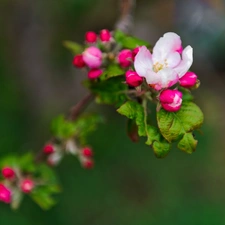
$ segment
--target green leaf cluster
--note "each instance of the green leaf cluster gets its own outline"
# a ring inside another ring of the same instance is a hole
[[[96,102],[99,104],[106,104],[113,105],[117,107],[121,106],[127,99],[127,97],[125,93],[126,90],[128,90],[128,86],[124,83],[124,77],[120,76],[116,76],[100,82],[96,82],[88,81],[85,83],[86,87],[90,89],[96,96]]]
[[[66,120],[64,116],[61,115],[53,120],[52,123],[51,129],[54,136],[60,139],[68,139],[74,137],[75,137],[79,140],[81,144],[85,144],[86,143],[86,139],[90,133],[95,131],[97,127],[97,125],[103,121],[102,117],[97,114],[83,114],[83,115],[77,118],[76,121],[72,121]]]
[[[157,157],[161,158],[166,156],[170,150],[171,145],[162,136],[157,128],[148,124],[147,123],[147,115],[145,112],[146,109],[141,105],[137,102],[133,101],[128,101],[120,107],[120,108],[116,111],[122,115],[123,115],[132,120],[134,120],[138,128],[138,135],[141,136],[146,136],[147,138],[146,144],[152,146],[155,154]]]
[[[202,112],[198,106],[195,103],[188,101],[185,102],[184,101],[180,110],[176,112],[168,112],[163,109],[160,110],[157,114],[157,119],[159,128],[164,138],[170,143],[175,141],[179,141],[178,144],[178,148],[188,153],[191,153],[195,151],[197,144],[197,140],[194,139],[193,135],[193,131],[199,129],[201,126],[203,122],[204,117]]]

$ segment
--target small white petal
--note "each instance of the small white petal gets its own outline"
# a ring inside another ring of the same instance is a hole
[[[134,63],[134,67],[139,76],[146,77],[146,74],[147,70],[152,69],[153,65],[152,64],[152,57],[150,51],[144,46],[142,46],[139,51],[135,58]]]
[[[188,70],[189,70],[193,62],[193,48],[191,46],[187,46],[183,51],[182,55],[182,59],[179,65],[173,69],[177,72],[177,73],[180,79]]]

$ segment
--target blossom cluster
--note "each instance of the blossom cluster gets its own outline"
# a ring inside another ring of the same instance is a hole
[[[180,37],[176,34],[172,32],[167,33],[159,39],[151,51],[145,46],[137,46],[133,49],[113,48],[117,44],[112,33],[105,29],[103,29],[98,36],[95,32],[90,31],[86,33],[85,38],[86,47],[82,53],[75,56],[73,60],[73,65],[78,68],[88,68],[88,78],[92,80],[98,79],[103,73],[108,64],[113,63],[119,65],[124,71],[126,84],[131,87],[141,90],[145,89],[145,91],[152,90],[159,94],[157,98],[161,107],[167,111],[174,112],[179,110],[182,104],[182,92],[178,88],[182,87],[190,90],[191,89],[199,85],[197,75],[189,70],[193,62],[193,50],[190,45],[183,49],[182,43]]]
[[[33,178],[22,173],[19,169],[20,168],[15,168],[7,166],[4,166],[1,171],[3,179],[0,184],[0,201],[4,202],[5,203],[11,203],[12,200],[14,196],[14,193],[19,190],[21,192],[28,194],[32,192],[36,185],[36,184]]]
[[[77,156],[81,164],[84,168],[89,169],[93,168],[94,164],[93,157],[93,152],[91,148],[87,146],[83,147],[78,147],[76,143],[73,139],[70,139],[65,142],[65,149],[64,149],[59,145],[48,143],[43,147],[43,152],[46,157],[48,165],[52,166],[56,166],[62,159],[64,154],[67,153]]]
[[[165,110],[173,112],[177,111],[180,109],[182,102],[182,94],[176,87],[173,89],[168,89],[177,84],[180,86],[188,89],[194,87],[198,82],[196,74],[188,71],[193,63],[193,50],[191,46],[188,46],[184,49],[183,49],[180,37],[175,33],[169,32],[159,39],[152,51],[152,53],[144,46],[140,47],[138,53],[135,58],[134,65],[136,71],[139,76],[144,77],[148,85],[152,88],[159,92],[159,98],[161,105]]]

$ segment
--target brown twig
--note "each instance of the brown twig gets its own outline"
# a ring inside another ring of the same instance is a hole
[[[90,93],[87,95],[82,99],[74,106],[71,108],[70,113],[68,117],[68,119],[73,121],[74,120],[80,115],[80,114],[87,106],[94,98],[94,95],[91,93]]]
[[[117,23],[116,24],[115,29],[118,29],[126,33],[130,33],[132,29],[133,23],[133,17],[134,9],[136,4],[136,0],[120,0],[120,7],[121,15]]]

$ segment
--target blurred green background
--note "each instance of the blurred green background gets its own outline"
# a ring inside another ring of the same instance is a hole
[[[205,122],[202,130],[204,134],[198,134],[199,143],[196,153],[188,155],[174,148],[166,159],[156,159],[151,149],[145,145],[143,140],[136,144],[130,142],[125,133],[125,119],[116,114],[114,108],[92,105],[89,109],[105,113],[106,117],[106,124],[100,126],[98,131],[89,139],[95,153],[96,167],[91,171],[82,170],[78,161],[72,157],[67,157],[57,169],[64,192],[58,196],[58,205],[45,213],[27,197],[18,211],[12,212],[7,205],[0,203],[0,225],[103,225],[163,225],[167,224],[180,225],[225,225],[225,121],[224,117],[225,109],[225,0],[137,0],[135,15],[134,34],[154,44],[164,32],[173,31],[179,33],[185,46],[189,44],[194,48],[194,64],[192,68],[198,75],[202,84],[200,89],[195,91],[196,101],[205,112]],[[72,56],[62,45],[63,40],[70,40],[82,42],[84,34],[87,30],[99,31],[104,28],[113,29],[119,14],[117,0],[47,0],[30,1],[26,0],[1,0],[0,5],[0,110],[0,157],[11,152],[23,153],[31,149],[38,151],[50,135],[49,128],[51,119],[60,113],[64,113],[85,94],[86,90],[79,84],[87,75],[75,69],[71,65]]]

